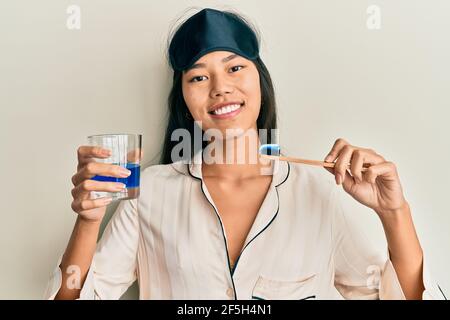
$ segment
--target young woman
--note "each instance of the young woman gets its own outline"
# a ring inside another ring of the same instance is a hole
[[[266,174],[267,163],[248,160],[258,152],[259,143],[253,145],[245,134],[227,135],[227,129],[239,129],[241,133],[276,129],[276,113],[274,91],[269,73],[259,55],[259,41],[254,31],[246,21],[237,14],[210,9],[204,9],[188,19],[179,27],[171,39],[169,50],[170,63],[174,70],[172,90],[169,97],[170,116],[163,149],[162,164],[149,167],[141,172],[141,191],[138,199],[121,201],[98,244],[99,227],[110,199],[89,200],[90,191],[117,191],[122,187],[115,183],[97,182],[89,179],[96,175],[127,176],[121,167],[93,162],[93,158],[107,158],[107,151],[85,145],[78,149],[78,170],[72,179],[74,186],[72,207],[78,216],[69,244],[49,284],[46,296],[51,299],[118,299],[137,278],[142,299],[403,299],[442,298],[439,288],[428,276],[422,250],[415,231],[408,203],[403,194],[395,164],[387,161],[373,150],[354,146],[342,139],[337,139],[324,160],[337,163],[334,169],[326,169],[335,176],[336,185],[315,168],[280,161]],[[358,231],[351,224],[341,204],[341,194],[347,194],[374,211],[382,221],[388,245],[387,255],[373,251]],[[210,147],[227,159],[230,154],[243,154],[246,161],[239,163],[235,158],[225,163],[206,161],[174,161],[172,134],[177,129],[192,135],[199,125],[203,133],[213,129],[220,134],[196,147],[193,140],[188,151],[184,151],[184,159],[205,159],[205,151]],[[268,142],[275,138],[269,134]]]

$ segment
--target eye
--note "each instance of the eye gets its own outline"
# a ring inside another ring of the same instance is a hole
[[[191,79],[189,82],[197,82],[202,81],[203,78],[206,78],[206,76],[196,76],[192,78]]]
[[[240,65],[236,66],[234,66],[229,70],[232,70],[232,72],[236,72],[242,69],[244,67]]]

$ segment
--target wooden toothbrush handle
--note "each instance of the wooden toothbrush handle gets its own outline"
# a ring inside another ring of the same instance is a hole
[[[336,167],[334,162],[327,162],[316,160],[310,160],[291,157],[281,156],[265,155],[261,155],[261,157],[273,160],[278,160],[299,163],[325,167],[332,168]],[[363,172],[367,170],[370,165],[371,164],[364,164],[362,170]],[[348,165],[348,168],[350,168],[350,165]]]

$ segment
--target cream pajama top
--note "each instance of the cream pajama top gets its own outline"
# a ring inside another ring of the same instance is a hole
[[[351,216],[359,213],[344,211],[341,197],[350,197],[331,177],[327,179],[319,168],[280,161],[274,166],[272,182],[244,244],[243,249],[234,267],[230,266],[227,248],[227,237],[217,209],[202,179],[201,164],[180,162],[151,166],[141,171],[140,195],[137,199],[121,201],[102,235],[80,295],[80,299],[119,299],[134,281],[138,281],[140,299],[370,299],[405,299],[396,274],[387,252],[373,251],[362,230],[351,223]],[[423,277],[425,288],[423,299],[445,299],[444,294],[428,274],[427,260],[424,259]],[[60,288],[62,276],[58,263],[49,282],[45,295],[46,299],[53,299]]]

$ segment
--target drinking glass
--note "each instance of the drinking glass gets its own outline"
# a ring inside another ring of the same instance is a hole
[[[121,178],[106,176],[101,176],[97,175],[91,178],[93,180],[105,182],[118,182],[126,184],[126,188],[118,192],[107,192],[91,191],[91,199],[95,199],[105,197],[111,197],[113,201],[117,200],[134,199],[138,197],[140,192],[140,166],[142,155],[142,135],[138,134],[101,134],[88,136],[88,144],[92,146],[97,146],[111,150],[111,156],[107,158],[94,158],[94,161],[102,163],[108,163],[121,166],[131,171],[131,174],[125,178]]]

